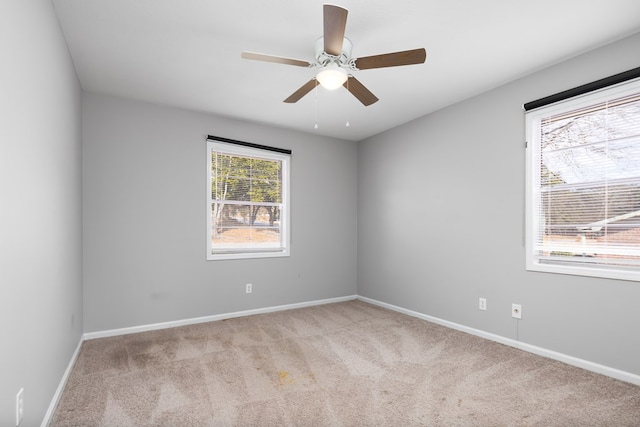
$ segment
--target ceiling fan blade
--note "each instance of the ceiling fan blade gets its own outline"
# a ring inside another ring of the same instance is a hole
[[[426,52],[424,48],[404,51],[377,55],[370,56],[356,59],[355,62],[356,68],[360,70],[389,67],[418,64],[424,63],[426,59]]]
[[[361,83],[353,76],[349,76],[348,80],[342,85],[357,98],[363,105],[368,106],[378,101],[378,98],[372,93]]]
[[[241,58],[246,59],[255,60],[269,62],[278,63],[297,66],[304,67],[308,67],[312,64],[307,61],[276,56],[275,56],[245,51],[241,53]]]
[[[324,4],[323,8],[324,34],[324,50],[328,55],[339,56],[342,54],[342,49],[346,25],[348,10],[338,6],[329,4]]]
[[[313,89],[319,84],[317,80],[313,78],[297,90],[291,95],[283,101],[286,103],[295,103],[298,101],[309,92]]]

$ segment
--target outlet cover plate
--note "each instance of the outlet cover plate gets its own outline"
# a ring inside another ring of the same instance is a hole
[[[483,311],[486,311],[487,309],[487,302],[486,298],[479,298],[479,309]]]
[[[522,308],[520,304],[512,304],[512,316],[513,318],[522,319]]]

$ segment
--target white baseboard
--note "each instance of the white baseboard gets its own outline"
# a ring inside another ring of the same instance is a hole
[[[249,310],[238,312],[234,312],[195,318],[131,327],[86,333],[83,334],[73,354],[50,404],[41,424],[41,427],[47,427],[56,409],[69,376],[79,354],[82,343],[87,340],[129,334],[134,333],[175,327],[187,325],[247,316],[274,312],[293,309],[354,300],[358,298],[357,294],[349,296],[304,302]]]
[[[414,317],[467,333],[565,363],[636,385],[640,385],[640,375],[627,372],[532,345],[508,338],[448,321],[362,296],[353,295],[349,296],[262,308],[167,322],[94,332],[84,333],[72,357],[40,427],[47,427],[58,403],[74,364],[77,358],[83,341],[87,340],[128,334],[221,320],[313,306],[348,301],[356,299]]]
[[[375,305],[441,325],[446,327],[464,332],[529,352],[538,355],[563,362],[567,364],[633,384],[640,385],[640,375],[638,375],[564,354],[494,334],[455,323],[386,303],[358,295],[357,299]]]
[[[633,374],[586,360],[564,354],[466,326],[369,298],[356,295],[262,308],[187,319],[94,332],[84,333],[69,363],[42,423],[41,427],[46,427],[52,417],[70,373],[77,358],[83,341],[88,340],[115,336],[195,324],[268,313],[347,301],[356,299],[430,322],[513,347],[590,371],[633,384],[640,385],[640,375]]]
[[[349,296],[341,297],[305,302],[255,309],[237,312],[226,313],[195,318],[144,325],[117,329],[86,333],[84,335],[85,340],[123,335],[154,330],[171,328],[188,325],[223,320],[233,318],[255,315],[300,308],[354,300],[358,298],[357,294]]]
[[[68,365],[58,386],[41,424],[41,427],[47,427],[50,422],[53,415],[61,397],[71,372],[79,354],[81,346],[84,340],[82,335]]]

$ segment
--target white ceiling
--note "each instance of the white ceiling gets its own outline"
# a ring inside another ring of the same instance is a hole
[[[640,0],[340,0],[335,3],[349,10],[345,36],[353,42],[353,57],[359,57],[423,47],[427,50],[426,64],[357,71],[353,75],[381,100],[366,108],[345,89],[312,91],[295,104],[282,103],[284,99],[314,76],[313,69],[241,59],[240,54],[243,50],[314,61],[314,41],[322,35],[322,1],[316,0],[53,0],[83,89],[88,91],[110,94],[350,140],[358,141],[578,54],[640,31]]]

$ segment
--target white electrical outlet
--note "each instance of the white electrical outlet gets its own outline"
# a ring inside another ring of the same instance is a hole
[[[479,309],[485,311],[487,310],[487,302],[486,298],[479,298]]]
[[[24,390],[22,387],[18,393],[17,392],[16,399],[16,426],[19,426],[23,418],[24,412]]]
[[[252,293],[252,285],[251,283],[247,283],[245,286],[245,292],[248,294]]]
[[[512,304],[512,316],[513,318],[522,319],[522,308],[520,304]]]

